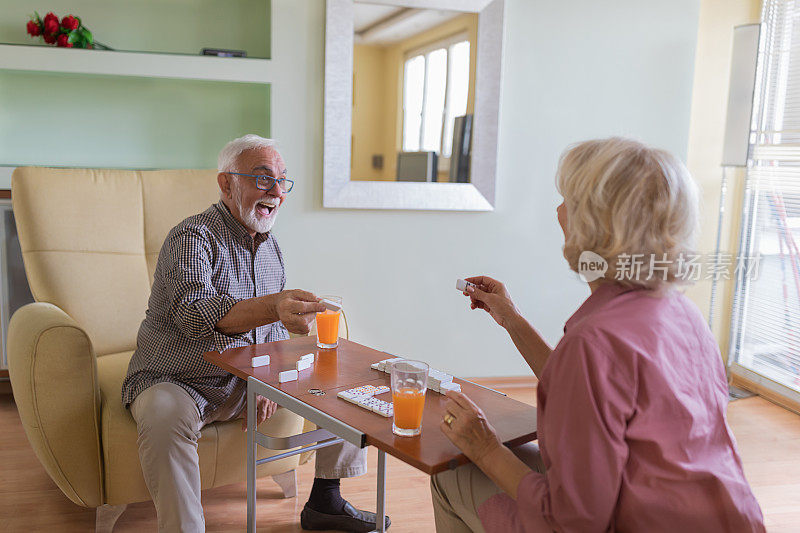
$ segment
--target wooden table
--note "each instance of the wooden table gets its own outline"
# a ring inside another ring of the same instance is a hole
[[[439,428],[444,412],[445,396],[431,391],[426,394],[421,436],[400,438],[392,433],[392,419],[383,417],[336,397],[337,392],[362,385],[389,385],[389,374],[372,369],[369,365],[394,356],[341,338],[337,349],[326,350],[317,348],[315,337],[300,337],[293,339],[226,350],[222,353],[210,352],[204,354],[205,359],[248,382],[248,424],[254,427],[248,427],[248,531],[255,531],[255,466],[262,462],[347,440],[360,447],[371,445],[378,448],[378,531],[382,531],[384,510],[383,497],[385,482],[385,452],[431,475],[470,461],[444,435]],[[536,439],[536,411],[532,407],[470,382],[455,378],[465,394],[481,407],[505,444],[515,446]],[[257,432],[254,425],[256,393],[263,396],[315,423],[321,429],[293,437],[275,439]],[[278,372],[294,369],[300,355],[315,353],[315,361],[311,369],[300,372],[298,381],[278,383]],[[259,461],[255,460],[255,445],[260,445],[275,449],[302,448]],[[252,357],[265,354],[270,356],[270,365],[256,368],[250,366]],[[377,397],[391,402],[390,392]]]

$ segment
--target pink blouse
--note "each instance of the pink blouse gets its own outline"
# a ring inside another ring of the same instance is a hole
[[[565,334],[547,361],[538,388],[538,437],[546,474],[530,473],[520,483],[516,501],[503,492],[490,498],[477,510],[487,532],[576,531],[765,532],[761,510],[745,478],[734,439],[726,420],[728,392],[722,360],[715,340],[696,306],[677,290],[659,298],[650,291],[630,289],[613,283],[600,286],[565,324]]]

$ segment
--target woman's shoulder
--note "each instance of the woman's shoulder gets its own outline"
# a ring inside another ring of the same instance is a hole
[[[565,329],[565,334],[582,335],[592,335],[600,333],[612,336],[626,335],[630,333],[652,331],[662,325],[678,323],[701,325],[705,323],[701,313],[697,306],[676,288],[661,292],[644,289],[617,289],[592,307],[591,312],[578,316],[581,310],[575,313]]]
[[[629,349],[637,351],[677,339],[684,343],[688,339],[694,339],[694,342],[711,339],[711,333],[698,307],[682,293],[675,289],[660,293],[644,289],[633,289],[625,291],[619,291],[611,297],[593,306],[591,312],[582,314],[578,310],[568,323],[561,344],[585,343],[600,348],[606,347],[616,353]]]
[[[565,355],[562,362],[584,353],[590,355],[590,365],[609,368],[624,368],[631,372],[637,372],[646,366],[659,368],[674,364],[681,364],[691,353],[694,362],[705,360],[711,361],[718,356],[718,348],[714,338],[697,306],[677,289],[658,295],[649,290],[634,290],[621,293],[598,307],[565,330],[565,334],[557,348]]]

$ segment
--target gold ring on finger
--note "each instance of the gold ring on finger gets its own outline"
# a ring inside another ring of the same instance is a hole
[[[455,420],[455,418],[452,414],[448,413],[446,413],[444,417],[444,422],[449,426],[451,426],[453,421]]]

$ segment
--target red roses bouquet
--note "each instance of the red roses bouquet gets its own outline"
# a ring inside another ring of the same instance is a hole
[[[46,44],[54,44],[59,47],[72,48],[95,48],[111,49],[94,40],[91,31],[83,25],[80,18],[69,14],[60,20],[54,13],[50,12],[42,19],[36,12],[27,23],[27,33],[34,37],[41,36]]]

